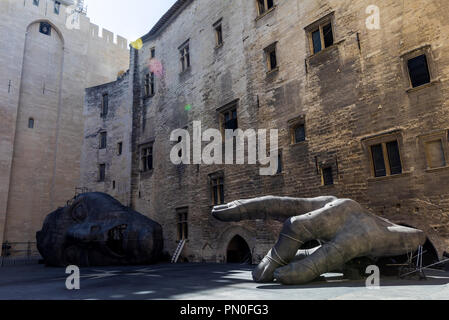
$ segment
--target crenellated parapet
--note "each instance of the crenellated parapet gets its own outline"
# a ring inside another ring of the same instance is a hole
[[[92,39],[97,39],[100,41],[104,41],[104,42],[112,45],[116,45],[120,48],[128,50],[128,40],[125,38],[119,35],[114,36],[114,33],[108,30],[103,28],[100,36],[100,29],[98,25],[91,23],[89,25],[89,33]]]
[[[13,0],[2,0],[8,3],[8,9],[21,10],[25,11],[23,15],[30,18],[30,22],[37,19],[47,20],[59,28],[63,33],[72,32],[88,33],[92,41],[98,40],[98,43],[104,43],[112,47],[115,46],[120,49],[129,50],[128,45],[128,40],[120,35],[116,35],[112,32],[106,29],[100,30],[99,26],[91,22],[89,18],[86,14],[86,8],[78,6],[78,1],[72,0],[61,0],[56,2],[52,0],[40,0],[36,2],[33,0],[25,0],[21,1]],[[57,2],[61,3],[58,6]]]

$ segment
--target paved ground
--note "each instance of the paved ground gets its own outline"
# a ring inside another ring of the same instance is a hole
[[[45,267],[41,265],[5,267],[0,269],[0,300],[14,300],[21,299],[30,300],[43,299],[47,300],[74,299],[78,300],[89,299],[109,300],[114,299],[122,300],[151,299],[214,300],[293,300],[364,299],[449,299],[449,273],[434,273],[427,281],[409,280],[400,280],[396,278],[382,278],[380,290],[370,290],[365,287],[364,281],[337,281],[317,282],[304,286],[282,286],[278,284],[257,284],[252,281],[251,276],[252,267],[237,265],[203,264],[184,264],[170,265],[165,264],[145,267],[114,267],[81,269],[81,291],[68,291],[65,287],[66,274],[65,269]]]

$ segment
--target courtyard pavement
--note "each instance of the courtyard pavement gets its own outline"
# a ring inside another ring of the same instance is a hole
[[[81,290],[68,291],[65,286],[66,276],[64,268],[49,268],[42,265],[14,266],[0,268],[0,300],[146,300],[251,300],[307,300],[410,299],[431,299],[444,300],[449,299],[449,273],[441,272],[428,273],[428,280],[401,280],[395,277],[381,278],[381,288],[377,290],[366,289],[364,281],[330,280],[317,282],[302,286],[284,286],[277,284],[258,284],[253,282],[251,276],[252,266],[225,264],[162,264],[151,266],[86,268],[81,268]]]

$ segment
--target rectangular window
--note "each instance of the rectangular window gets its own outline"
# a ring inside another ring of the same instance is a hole
[[[141,152],[141,169],[144,173],[145,172],[153,170],[153,147],[151,146],[145,146],[147,147],[142,147]]]
[[[119,156],[122,155],[123,149],[123,143],[121,142],[120,141],[117,145],[117,153]]]
[[[283,163],[282,152],[279,152],[278,156],[277,165],[278,163],[277,174],[282,174],[283,170]]]
[[[100,164],[99,167],[99,182],[103,182],[105,181],[106,165],[104,164]]]
[[[51,34],[51,25],[48,23],[44,22],[40,22],[39,31],[41,33],[45,35],[50,36]]]
[[[151,51],[151,58],[155,58],[155,54],[156,54],[155,48],[152,48]]]
[[[224,179],[222,175],[217,175],[219,176],[211,176],[212,197],[213,205],[220,205],[225,203],[224,198]]]
[[[375,176],[375,177],[379,177],[386,176],[387,174],[385,163],[383,150],[382,145],[383,144],[379,144],[371,147],[371,150],[373,161]]]
[[[100,149],[106,149],[107,145],[107,132],[101,132],[100,135]]]
[[[61,3],[59,1],[55,1],[54,4],[54,13],[58,15],[59,15],[60,11],[60,7]]]
[[[34,129],[34,120],[33,118],[29,118],[28,124],[28,128],[33,129]]]
[[[428,64],[427,58],[425,54],[416,57],[408,60],[408,68],[411,82],[413,87],[418,87],[425,84],[430,83],[431,79]]]
[[[181,63],[181,70],[183,71],[187,70],[190,66],[190,58],[189,41],[187,41],[184,45],[180,47],[180,53],[181,59],[180,57]]]
[[[382,177],[392,175],[402,174],[403,170],[398,141],[394,140],[389,142],[373,145],[370,148],[371,152],[374,175],[376,177]]]
[[[437,140],[426,142],[425,148],[426,146],[426,151],[427,165],[429,169],[436,168],[445,167],[446,165],[445,152],[444,153],[443,141],[440,139]]]
[[[302,142],[306,140],[305,127],[305,125],[303,124],[299,124],[293,128],[293,143],[298,143]]]
[[[38,6],[39,6],[39,0],[33,0],[33,5]]]
[[[218,47],[222,45],[223,43],[223,37],[222,26],[221,22],[216,22],[218,23],[214,24],[215,33],[216,43],[216,47]]]
[[[325,167],[323,168],[322,169],[322,182],[324,186],[333,185],[334,183],[333,175],[333,171],[332,167]]]
[[[102,99],[102,106],[101,117],[106,117],[108,113],[108,104],[109,106],[108,98],[108,94],[103,94]]]
[[[155,92],[155,76],[153,72],[146,74],[145,79],[145,86],[144,84],[145,90],[145,96],[148,97],[154,96]]]
[[[264,14],[266,12],[274,7],[274,1],[272,0],[257,0],[257,4],[259,16]]]
[[[387,142],[386,145],[390,170],[390,174],[392,175],[401,174],[402,172],[402,165],[399,150],[399,146],[397,141]]]
[[[315,54],[321,51],[325,48],[332,46],[334,43],[334,38],[332,24],[327,18],[326,21],[319,24],[309,29],[309,35],[311,50],[313,54]]]
[[[233,107],[225,111],[223,111],[221,115],[222,119],[222,128],[223,134],[225,130],[234,130],[238,129],[237,109],[237,107]]]
[[[183,208],[181,209],[177,209],[177,229],[178,241],[187,240],[188,238],[188,208]]]
[[[278,68],[278,65],[276,51],[276,43],[275,43],[271,45],[264,50],[266,55],[267,63],[267,67],[268,71],[272,71]]]

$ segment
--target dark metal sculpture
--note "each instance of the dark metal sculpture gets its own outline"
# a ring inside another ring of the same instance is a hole
[[[107,194],[99,193],[85,193],[76,197],[70,205],[59,209],[47,216],[41,231],[37,232],[37,246],[47,265],[54,266],[65,266],[69,265],[88,266],[129,265],[156,263],[161,255],[163,247],[162,228],[159,224],[122,204]]]
[[[319,277],[323,274],[344,268],[345,264],[357,258],[362,258],[366,257],[373,261],[378,258],[404,255],[417,250],[420,245],[424,245],[426,237],[422,231],[397,225],[387,220],[372,214],[355,201],[347,199],[338,199],[334,197],[323,197],[308,199],[277,197],[269,196],[255,199],[235,201],[229,204],[215,207],[212,212],[214,217],[222,221],[238,221],[254,219],[269,219],[286,220],[281,234],[277,243],[252,273],[254,280],[258,282],[271,282],[275,279],[284,284],[302,284],[307,283]],[[319,240],[325,244],[316,248],[307,254],[299,249],[310,240]]]

